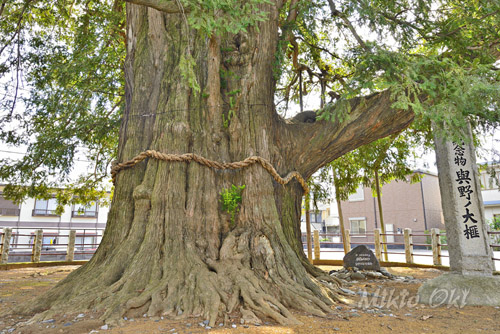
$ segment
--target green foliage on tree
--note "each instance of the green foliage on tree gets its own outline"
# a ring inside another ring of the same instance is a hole
[[[498,216],[494,216],[491,220],[487,221],[489,225],[491,231],[500,232],[500,216],[496,215]],[[490,243],[493,244],[500,245],[500,234],[495,234],[490,236]],[[500,250],[500,247],[495,247],[492,249],[496,251]]]
[[[323,168],[316,174],[311,183],[312,194],[319,200],[325,200],[329,198],[328,188],[333,185],[335,188],[335,197],[342,201],[347,200],[350,195],[355,193],[359,186],[371,187],[375,193],[375,171],[378,171],[380,182],[380,187],[393,181],[399,181],[415,183],[421,180],[421,174],[415,172],[411,159],[421,147],[421,142],[412,134],[412,130],[410,129],[398,135],[384,138],[363,146],[340,157]]]
[[[115,156],[118,138],[119,121],[124,101],[123,63],[125,55],[124,30],[124,6],[123,2],[75,1],[40,2],[30,1],[12,1],[2,3],[0,15],[0,81],[5,93],[0,103],[0,140],[12,146],[26,147],[27,154],[18,161],[0,159],[0,178],[9,183],[4,191],[6,195],[18,201],[26,196],[47,197],[54,193],[62,206],[70,201],[86,201],[104,196],[110,162]],[[76,180],[68,178],[74,167],[77,153],[83,153],[94,166],[91,173],[82,175]],[[54,189],[64,185],[66,189]]]
[[[239,186],[235,186],[234,184],[228,189],[224,189],[220,194],[220,201],[222,210],[230,215],[230,220],[231,226],[234,226],[236,214],[239,212],[239,208],[242,201],[242,193],[245,188],[245,185]]]
[[[495,216],[494,218],[489,221],[489,224],[492,230],[496,231],[500,231],[500,218],[499,216]]]

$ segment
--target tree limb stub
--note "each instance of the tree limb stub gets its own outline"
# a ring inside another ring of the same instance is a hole
[[[181,12],[180,3],[176,1],[166,1],[144,0],[124,0],[127,2],[148,7],[153,8],[162,12],[167,13],[179,13]],[[187,8],[184,8],[184,12],[188,12]]]
[[[365,97],[358,97],[350,100],[350,111],[344,121],[340,122],[338,119],[334,122],[319,120],[313,123],[302,122],[284,125],[291,134],[288,135],[293,144],[281,149],[288,151],[287,157],[296,164],[295,168],[306,178],[313,174],[316,170],[325,164],[352,150],[376,140],[398,132],[410,125],[414,118],[413,110],[400,110],[392,108],[391,91],[384,91]]]

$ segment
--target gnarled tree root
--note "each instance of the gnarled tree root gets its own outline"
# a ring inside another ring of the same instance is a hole
[[[331,306],[342,299],[338,281],[323,273],[317,272],[316,278],[308,273],[294,253],[287,254],[283,247],[272,245],[272,241],[261,233],[239,230],[230,233],[222,243],[218,260],[206,258],[197,253],[193,245],[187,244],[167,252],[161,252],[161,257],[148,255],[142,247],[131,263],[124,267],[118,279],[110,280],[109,271],[115,269],[104,261],[100,264],[92,261],[69,276],[48,293],[29,305],[24,305],[16,312],[23,313],[39,313],[32,319],[37,320],[66,312],[103,311],[102,319],[108,324],[119,324],[124,316],[131,317],[143,315],[176,317],[201,316],[208,320],[211,327],[218,321],[228,322],[227,315],[238,313],[246,323],[260,323],[261,319],[271,319],[283,325],[300,323],[289,310],[296,309],[318,316],[324,316],[332,311]]]

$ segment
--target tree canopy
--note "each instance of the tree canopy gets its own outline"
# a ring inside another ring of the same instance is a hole
[[[499,125],[500,73],[498,64],[500,39],[500,5],[497,1],[475,0],[460,1],[452,0],[426,1],[422,0],[304,1],[293,0],[284,2],[279,19],[281,36],[274,66],[277,110],[286,113],[290,102],[298,103],[300,95],[317,94],[325,106],[317,111],[317,119],[342,122],[349,118],[351,98],[386,90],[390,92],[392,107],[413,110],[416,114],[417,128],[428,129],[431,121],[448,136],[458,136],[468,120],[482,129]],[[0,6],[0,82],[2,86],[0,106],[0,140],[9,145],[26,147],[26,155],[19,160],[0,159],[0,178],[13,186],[5,188],[8,195],[18,200],[27,195],[47,196],[53,187],[65,186],[59,197],[61,202],[69,201],[75,194],[84,199],[101,195],[111,161],[116,158],[117,137],[124,101],[124,82],[123,69],[126,50],[125,1],[3,1]],[[127,2],[155,7],[164,12],[182,12],[187,26],[205,33],[207,37],[241,32],[246,33],[249,27],[270,17],[258,6],[268,1],[191,0],[161,1],[131,0]],[[76,180],[69,178],[78,152],[83,153],[94,166],[92,171]],[[185,55],[182,77],[196,87],[194,60]],[[221,71],[223,81],[232,75]]]

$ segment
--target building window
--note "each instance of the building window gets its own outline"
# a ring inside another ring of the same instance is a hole
[[[92,203],[84,204],[75,204],[72,211],[72,217],[80,217],[84,218],[91,217],[97,217],[97,213],[98,213],[97,209],[98,207],[97,202],[90,202]]]
[[[42,246],[42,250],[55,250],[55,246],[56,246],[58,242],[57,241],[58,234],[56,233],[45,233],[44,235],[43,233]],[[30,245],[34,245],[35,236],[33,232],[32,234],[29,241]]]
[[[350,195],[349,194],[348,201],[352,202],[359,201],[364,201],[364,190],[363,186],[359,186],[356,191],[356,192]]]
[[[315,212],[310,212],[310,222],[313,223],[318,223],[322,222],[322,212],[323,211],[319,210]]]
[[[0,216],[19,216],[20,211],[19,206],[15,204],[11,201],[6,199],[0,194]]]
[[[481,172],[480,178],[481,186],[484,190],[488,190],[497,189],[500,185],[500,170],[496,170],[493,172],[490,170],[486,170]]]
[[[351,227],[351,233],[354,235],[365,235],[366,233],[366,219],[364,218],[352,218],[354,219],[349,219]]]
[[[75,248],[79,250],[91,249],[95,249],[97,248],[96,241],[96,235],[78,235],[78,233],[75,239]]]
[[[57,200],[55,198],[51,198],[47,200],[41,200],[37,199],[35,203],[35,207],[33,211],[33,216],[58,216],[56,213],[57,204]]]

